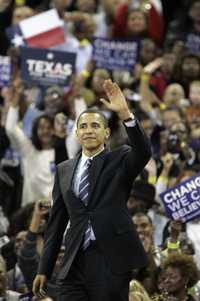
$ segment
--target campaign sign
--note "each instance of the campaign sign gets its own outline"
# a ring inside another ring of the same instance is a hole
[[[166,211],[168,217],[174,220],[180,220],[184,222],[194,219],[200,216],[200,172],[196,175],[182,182],[178,185],[160,194],[160,197],[164,204]]]
[[[190,33],[186,36],[185,41],[185,47],[192,52],[195,53],[199,54],[200,52],[200,34],[196,33]]]
[[[127,70],[131,71],[138,60],[139,50],[140,43],[139,40],[124,41],[120,40],[112,40],[101,38],[95,38],[93,41],[93,58],[96,63],[96,66],[100,68],[105,68],[111,70]]]
[[[0,56],[0,87],[7,86],[9,83],[11,79],[11,62],[10,57],[6,56]]]
[[[76,54],[68,52],[57,51],[45,49],[32,48],[22,47],[21,50],[21,69],[22,79],[27,82],[36,84],[44,86],[55,85],[67,86],[71,77],[74,72],[75,68]]]

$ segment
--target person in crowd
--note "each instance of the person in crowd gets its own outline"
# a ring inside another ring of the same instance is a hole
[[[2,300],[9,301],[18,301],[19,299],[20,294],[14,291],[8,290],[7,287],[7,273],[6,264],[2,256],[0,254],[0,297]]]
[[[75,9],[79,11],[84,12],[91,14],[94,14],[97,9],[97,1],[95,0],[86,0],[80,1],[82,0],[76,0],[74,6],[75,4]]]
[[[118,86],[110,80],[106,80],[103,85],[109,101],[101,99],[104,105],[109,109],[115,112],[124,123],[128,131],[130,141],[134,146],[123,147],[116,151],[110,152],[104,149],[104,145],[110,134],[104,115],[98,111],[87,110],[80,115],[77,121],[77,136],[82,146],[81,162],[79,156],[74,160],[68,161],[58,167],[53,194],[54,201],[47,229],[43,252],[41,258],[38,273],[33,284],[33,292],[38,295],[43,295],[45,282],[51,275],[67,224],[70,219],[70,227],[65,238],[65,244],[66,250],[61,270],[58,277],[59,281],[59,299],[67,300],[83,298],[83,300],[112,300],[117,297],[119,301],[128,298],[129,283],[131,269],[145,265],[146,260],[144,250],[134,230],[133,224],[127,210],[125,203],[131,188],[131,183],[142,170],[150,158],[150,146],[147,138],[140,129],[139,125],[130,111],[123,94]],[[89,174],[89,167],[81,167],[88,159],[92,159],[91,174]],[[122,235],[116,236],[115,231],[119,231]],[[95,188],[89,180],[91,175]],[[80,178],[76,165],[80,167]],[[76,168],[75,176],[72,181],[73,172]],[[118,195],[113,202],[113,194]],[[48,260],[49,256],[52,260],[50,265]],[[108,257],[108,266],[105,262]],[[104,191],[104,196],[102,199],[102,191]],[[96,189],[94,194],[91,190]],[[115,171],[117,167],[119,172]]]
[[[91,40],[94,34],[95,28],[95,22],[90,14],[77,11],[72,12],[66,12],[63,17],[67,27],[65,37],[65,42],[61,44],[53,46],[52,49],[62,51],[72,52],[77,54],[76,65],[76,73],[78,74],[85,69],[87,64],[90,60],[92,56],[92,47]]]
[[[184,43],[186,40],[187,42],[187,36],[190,34],[198,34],[200,31],[199,25],[200,15],[200,1],[198,0],[193,0],[191,1],[185,1],[184,5],[184,9],[178,18],[175,18],[169,25],[168,31],[165,39],[168,45],[171,41],[176,40],[180,40]],[[190,48],[193,45],[190,45],[189,48],[190,51],[196,50],[198,49],[194,49]]]
[[[140,54],[140,62],[142,66],[145,66],[156,59],[158,53],[158,49],[155,42],[151,39],[147,38],[142,40]]]
[[[151,301],[151,300],[148,294],[142,285],[136,280],[132,280],[130,283],[130,284],[129,301]]]
[[[20,153],[22,158],[24,178],[22,204],[23,206],[36,200],[41,197],[50,197],[51,191],[52,191],[55,168],[55,150],[53,146],[53,119],[47,115],[40,115],[35,121],[32,131],[32,141],[27,137],[17,123],[19,119],[19,113],[18,109],[20,98],[20,86],[18,86],[13,97],[13,101],[8,113],[6,124],[6,132],[13,145]]]
[[[184,110],[183,105],[185,108],[188,104],[188,103],[185,98],[185,93],[183,88],[180,84],[174,83],[173,84],[169,84],[166,88],[164,93],[163,100],[166,107],[170,107],[174,106],[179,108],[180,109]]]
[[[127,17],[132,10],[138,10],[143,13],[143,17],[138,14],[134,15],[136,16],[135,21],[130,23],[137,25],[135,27],[141,30],[141,25],[144,24],[144,17],[146,20],[146,31],[149,37],[153,39],[157,44],[161,44],[163,37],[164,24],[162,16],[162,3],[159,1],[157,1],[156,6],[154,1],[127,1],[123,2],[123,0],[121,4],[118,8],[115,19],[113,31],[115,36],[122,36],[126,35],[126,33],[128,26]],[[144,26],[143,29],[144,31]]]
[[[20,253],[27,235],[27,231],[19,231],[15,238],[14,245],[14,256],[16,256],[16,261],[17,261],[13,268],[8,271],[8,286],[10,290],[16,291],[22,294],[28,292],[28,289],[24,279],[24,276],[19,266],[18,261],[18,257]]]
[[[191,294],[189,294],[189,289],[195,285],[199,279],[199,273],[195,264],[191,256],[186,255],[182,254],[171,254],[164,262],[160,273],[158,279],[157,285],[161,296],[166,299],[156,299],[158,300],[175,300],[180,301],[184,300],[189,301],[193,301],[195,300]],[[156,300],[154,297],[153,300]]]
[[[12,20],[12,25],[16,25],[23,20],[27,18],[32,17],[35,13],[35,11],[31,8],[28,6],[21,6],[19,7],[15,7],[13,11]]]
[[[147,21],[145,13],[140,9],[139,8],[137,9],[132,9],[128,11],[127,16],[127,21],[125,26],[126,30],[125,30],[123,35],[121,36],[119,36],[117,30],[116,33],[114,36],[115,38],[118,37],[126,39],[137,38],[143,38],[147,37],[147,30],[148,26],[147,25]]]
[[[131,214],[132,215],[133,215],[140,212],[147,213],[150,208],[155,204],[156,204],[155,197],[155,187],[151,184],[142,180],[137,179],[133,184],[127,204],[128,207]]]
[[[174,80],[182,85],[184,89],[186,96],[187,98],[188,96],[190,83],[193,81],[198,80],[200,76],[200,60],[198,55],[194,53],[190,52],[186,52],[183,56],[178,59],[175,68],[174,73]]]
[[[135,277],[139,281],[140,281],[148,293],[152,294],[155,290],[155,275],[156,267],[161,265],[160,264],[161,258],[160,250],[156,247],[155,246],[153,238],[153,234],[154,228],[152,222],[150,218],[147,214],[141,212],[137,213],[133,216],[133,221],[134,223],[140,239],[142,242],[145,250],[148,256],[148,263],[147,267],[142,268],[144,269],[139,270]]]
[[[50,208],[51,206],[50,201],[46,199],[41,199],[35,203],[30,223],[24,243],[18,254],[18,259],[19,265],[23,273],[27,287],[31,291],[34,278],[37,272],[39,261],[43,246],[44,237],[44,233],[46,226]],[[64,253],[64,245],[60,251],[56,262],[52,278],[47,285],[47,295],[55,299],[57,294],[57,290],[55,278],[59,270],[61,261]]]

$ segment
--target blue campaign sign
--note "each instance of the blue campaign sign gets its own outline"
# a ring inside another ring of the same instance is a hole
[[[67,86],[71,77],[75,70],[76,54],[68,52],[57,51],[44,49],[21,47],[21,75],[23,80],[27,82],[37,84],[43,86],[56,85]]]
[[[186,36],[185,41],[185,47],[190,51],[194,53],[195,53],[199,54],[200,52],[200,34],[198,33],[190,33]]]
[[[164,204],[166,211],[168,217],[174,220],[180,220],[184,222],[194,219],[200,216],[200,172],[196,175],[182,182],[178,185],[160,194],[161,199]]]
[[[96,63],[97,67],[101,68],[105,68],[111,70],[127,70],[131,71],[138,60],[139,51],[140,45],[140,41],[138,40],[131,40],[127,41],[117,40],[112,40],[101,38],[95,38],[93,41],[93,59]]]
[[[6,86],[10,83],[11,77],[11,62],[10,57],[6,56],[0,56],[0,87],[2,87]]]

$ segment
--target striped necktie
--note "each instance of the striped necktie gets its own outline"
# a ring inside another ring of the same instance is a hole
[[[79,185],[79,197],[86,207],[88,204],[89,186],[90,186],[89,179],[89,171],[91,166],[92,160],[93,159],[87,159],[83,173],[82,173]],[[91,231],[91,225],[89,220],[88,226],[85,233],[84,237],[83,248],[84,250],[88,247],[90,243]]]
[[[85,167],[81,176],[80,182],[79,185],[79,198],[81,199],[85,206],[87,206],[88,201],[89,189],[89,184],[90,186],[89,179],[89,170],[91,166],[92,160],[93,159],[87,159],[86,164],[85,162]]]

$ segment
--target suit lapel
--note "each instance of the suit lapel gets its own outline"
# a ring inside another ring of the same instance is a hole
[[[99,177],[104,164],[105,159],[105,155],[109,152],[108,151],[106,148],[104,151],[95,157],[94,158],[92,164],[90,175],[90,182],[91,188],[90,187],[89,199],[88,201],[89,203],[92,196]]]
[[[72,188],[73,183],[73,179],[76,168],[79,161],[80,156],[79,154],[76,158],[68,162],[67,168],[63,168],[63,173],[61,179],[61,186],[63,189],[63,195],[66,196],[68,190],[73,190],[73,186]]]

